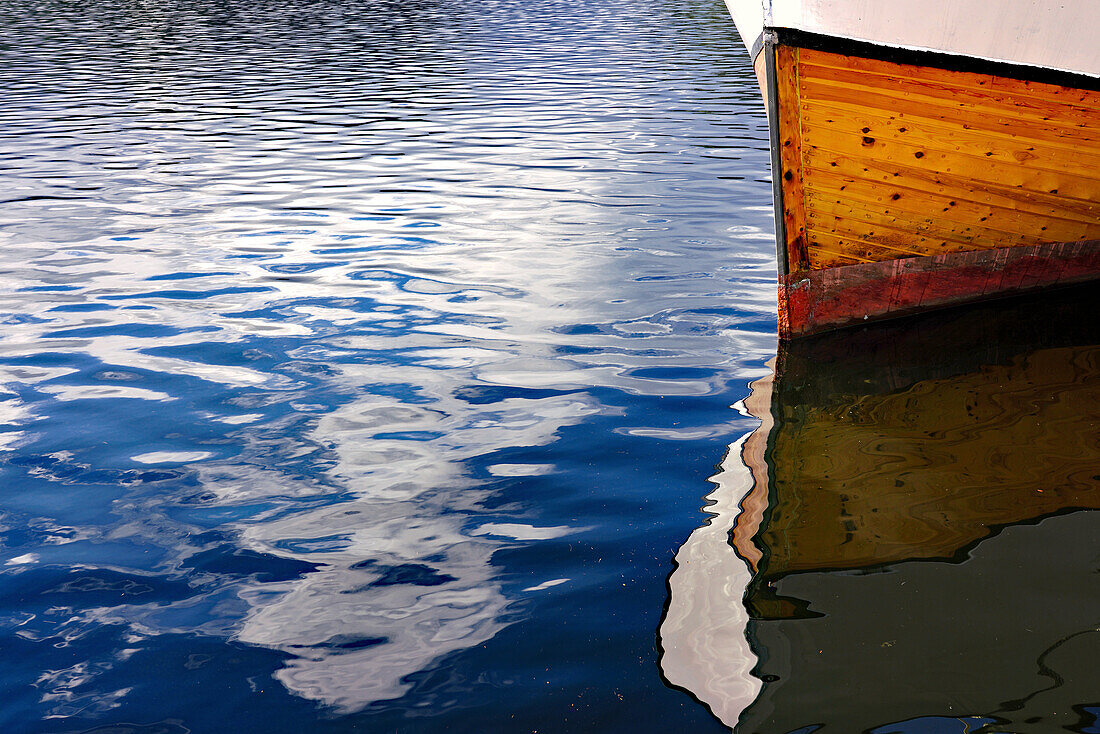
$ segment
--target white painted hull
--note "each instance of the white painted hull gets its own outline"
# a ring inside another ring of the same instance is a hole
[[[1008,63],[1065,71],[1100,77],[1100,43],[1096,42],[1100,26],[1100,0],[891,0],[725,0],[741,36],[754,57],[759,52],[763,30],[773,28],[787,29],[901,48],[925,50]]]

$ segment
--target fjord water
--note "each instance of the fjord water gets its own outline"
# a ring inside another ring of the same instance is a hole
[[[1,727],[6,731],[425,731],[636,730],[638,726],[720,728],[704,708],[660,680],[655,641],[672,554],[692,528],[722,447],[752,424],[728,408],[774,353],[774,273],[766,127],[752,75],[723,6],[712,2],[201,2],[107,2],[0,3],[3,322],[4,430]]]
[[[9,732],[707,732],[855,731],[956,732],[1005,721],[1003,731],[1095,731],[1088,618],[1095,605],[1095,471],[1097,352],[1081,297],[1037,322],[1072,324],[1070,332],[1024,329],[994,308],[964,328],[951,316],[864,331],[780,355],[773,390],[774,270],[766,124],[752,72],[721,2],[314,2],[0,2],[0,151],[4,164],[0,218],[2,463],[0,467],[0,727]],[[978,628],[990,633],[969,648],[956,638]],[[959,503],[935,492],[962,483]]]
[[[1100,732],[1097,662],[1100,657],[1100,589],[1096,579],[1100,548],[1100,327],[1080,313],[1096,313],[1100,300],[1092,287],[985,305],[781,345],[773,379],[757,381],[746,405],[764,418],[738,457],[761,481],[750,484],[730,530],[730,543],[751,566],[753,577],[735,568],[725,578],[742,580],[746,638],[752,642],[753,675],[763,683],[746,701],[743,682],[709,687],[713,710],[736,708],[741,732],[1010,732]],[[717,478],[719,486],[736,484],[738,462],[733,458]],[[695,620],[694,628],[713,630],[722,622]]]

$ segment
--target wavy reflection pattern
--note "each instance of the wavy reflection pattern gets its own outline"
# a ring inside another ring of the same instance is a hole
[[[1100,402],[1100,328],[1078,314],[1095,310],[1097,293],[1083,290],[939,314],[782,344],[772,386],[760,379],[745,406],[763,425],[730,448],[705,511],[713,517],[681,547],[669,582],[670,602],[661,630],[663,671],[669,682],[690,692],[735,732],[1010,732],[1093,731],[1100,715],[1094,703],[1098,646],[1096,563],[1100,555],[1097,421]]]
[[[764,454],[773,423],[770,411],[773,374],[752,382],[750,395],[738,406],[744,414],[759,419],[761,424],[729,447],[718,474],[710,478],[715,485],[703,510],[711,517],[691,534],[675,555],[675,569],[669,579],[669,601],[659,630],[662,674],[668,682],[701,700],[722,723],[734,728],[742,713],[760,695],[761,681],[752,673],[759,661],[747,635],[749,613],[743,601],[762,556],[753,542],[768,506],[768,474]]]
[[[4,419],[3,633],[40,657],[42,672],[20,717],[99,717],[132,699],[140,678],[118,672],[170,635],[205,636],[274,651],[279,680],[290,692],[346,714],[407,693],[419,672],[493,637],[517,615],[493,554],[590,531],[600,517],[547,522],[537,506],[493,503],[496,484],[556,473],[554,464],[508,463],[509,451],[552,444],[564,429],[615,412],[600,395],[679,398],[720,394],[728,381],[752,378],[773,345],[771,225],[765,124],[723,10],[706,3],[549,3],[202,1],[156,4],[112,0],[93,4],[0,5],[1,156],[8,162],[0,211],[0,410]],[[679,441],[726,434],[722,424],[666,428],[641,422],[622,431],[640,441]],[[555,594],[569,585],[556,578],[532,578],[525,593]],[[199,670],[210,657],[197,651],[186,662]]]

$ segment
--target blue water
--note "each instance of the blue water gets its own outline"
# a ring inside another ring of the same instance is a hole
[[[0,274],[1,461],[0,468],[0,728],[7,732],[723,731],[706,707],[661,679],[656,639],[674,553],[695,526],[725,446],[757,423],[730,408],[775,353],[774,268],[766,123],[750,66],[721,2],[606,0],[540,3],[204,0],[23,3],[0,1]]]
[[[1097,296],[1086,289],[776,345],[775,272],[767,126],[752,70],[722,2],[709,0],[423,1],[167,0],[0,2],[0,732],[18,734],[645,732],[1015,734],[1099,731],[1096,558],[1100,558],[1100,335]]]

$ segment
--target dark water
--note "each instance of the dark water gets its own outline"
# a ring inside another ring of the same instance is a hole
[[[1002,721],[1001,731],[1097,731],[1096,665],[1096,336],[1065,312],[1096,312],[1082,294],[1042,322],[1076,324],[1076,331],[1023,330],[987,311],[976,336],[950,317],[849,335],[780,357],[776,382],[734,410],[776,354],[767,128],[752,73],[721,2],[578,2],[0,2],[0,271],[2,278],[0,485],[0,729],[6,732],[617,732],[738,731],[959,732]],[[982,419],[970,426],[928,396],[948,396]],[[906,626],[882,610],[935,605]],[[880,492],[913,475],[913,492]]]
[[[761,419],[761,427],[731,446],[708,499],[711,522],[693,532],[677,554],[669,605],[661,627],[662,670],[670,682],[692,692],[736,732],[916,734],[1099,732],[1100,584],[1100,326],[1080,316],[1100,309],[1100,294],[1089,288],[957,310],[781,345],[774,374],[757,381],[741,409]]]
[[[753,542],[761,554],[745,599],[754,617],[746,628],[755,645],[764,690],[742,715],[743,731],[789,732],[814,724],[828,732],[1100,732],[1100,326],[1080,314],[1098,312],[1100,296],[1090,287],[1079,291],[980,307],[793,345],[780,351],[770,408],[774,422],[767,445],[768,504]]]

